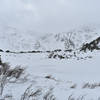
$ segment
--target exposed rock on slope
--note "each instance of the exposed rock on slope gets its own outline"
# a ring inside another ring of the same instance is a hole
[[[94,40],[89,43],[83,44],[83,45],[80,51],[82,51],[86,52],[87,50],[91,51],[96,50],[100,50],[100,37],[98,37],[98,38]]]

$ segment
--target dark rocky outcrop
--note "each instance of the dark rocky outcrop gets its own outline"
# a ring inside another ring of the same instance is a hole
[[[100,42],[100,37],[98,37],[98,38],[94,40],[89,43],[83,44],[83,45],[80,50],[81,51],[87,52],[86,51],[88,50],[92,52],[94,50],[100,50],[99,44]]]
[[[4,52],[1,48],[0,51],[0,52]]]
[[[5,52],[10,53],[10,50],[6,50]]]

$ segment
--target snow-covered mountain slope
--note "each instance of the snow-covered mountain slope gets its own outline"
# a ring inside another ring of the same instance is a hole
[[[99,37],[99,30],[95,29],[94,31],[92,28],[92,30],[88,28],[83,28],[79,30],[72,30],[67,32],[59,33],[52,33],[48,34],[50,33],[44,35],[38,36],[36,32],[29,31],[25,32],[27,31],[18,30],[14,28],[9,27],[5,27],[7,28],[0,29],[0,49],[4,50],[17,51],[22,51],[39,50],[48,50],[63,49],[67,49],[72,48],[72,49],[74,48],[75,49],[81,46],[82,44],[82,43],[92,40],[93,38],[95,39],[98,35]]]
[[[66,49],[74,49],[72,48],[76,49],[78,48],[83,44],[81,43],[87,42],[93,39],[93,38],[97,38],[95,37],[99,35],[95,32],[91,32],[79,31],[73,31],[71,32],[62,33],[54,34],[49,34],[42,37],[38,40],[39,45],[40,43],[40,47],[41,47],[45,50],[50,50],[61,49],[65,50]]]
[[[4,50],[19,51],[24,50],[22,51],[28,50],[32,50],[33,48],[33,47],[35,40],[35,36],[37,36],[33,33],[29,32],[28,31],[26,35],[26,32],[19,30],[18,30],[15,28],[7,27],[1,30],[0,31],[0,48]]]
[[[80,50],[74,50],[70,52],[66,52],[62,50],[61,52],[39,53],[14,53],[0,52],[1,58],[3,62],[9,62],[12,69],[13,67],[20,66],[24,68],[25,68],[25,72],[22,74],[26,76],[27,77],[21,78],[22,81],[17,81],[14,83],[9,83],[5,84],[3,91],[3,93],[0,97],[5,98],[5,100],[32,100],[33,98],[37,100],[99,100],[100,96],[99,94],[100,84],[100,77],[99,79],[100,74],[99,67],[100,63],[99,58],[100,60],[100,51],[94,50],[92,51],[94,52],[89,52],[89,48],[86,52],[80,52]],[[80,47],[83,43],[88,43],[89,47],[90,46],[92,40],[93,45],[95,42],[93,41],[98,40],[98,36],[100,38],[99,33],[100,31],[98,30],[83,29],[76,31],[75,30],[63,33],[53,34],[54,33],[43,35],[45,36],[38,36],[37,38],[36,34],[33,34],[25,32],[21,33],[23,31],[18,31],[15,29],[9,28],[4,31],[1,31],[0,38],[0,48],[4,50],[19,51],[34,50],[48,50],[63,49],[67,49],[68,44],[70,48],[75,49]],[[56,59],[48,59],[48,54],[52,54],[50,53],[54,53],[54,56],[57,55],[61,57],[61,56],[66,58],[60,60],[56,57],[51,57]],[[21,99],[25,93],[25,99]],[[23,81],[24,79],[27,81]],[[99,40],[100,43],[100,39]]]

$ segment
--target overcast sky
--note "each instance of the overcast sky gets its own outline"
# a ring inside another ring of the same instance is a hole
[[[21,28],[26,30],[30,29],[39,32],[64,32],[68,29],[74,27],[82,25],[95,24],[100,24],[100,0],[0,0],[0,27],[5,26],[12,26],[17,28]]]

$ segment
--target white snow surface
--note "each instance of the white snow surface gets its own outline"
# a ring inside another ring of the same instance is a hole
[[[14,100],[20,100],[21,95],[22,95],[26,88],[32,84],[32,88],[34,92],[35,91],[38,89],[41,89],[42,91],[41,97],[40,95],[37,100],[43,100],[43,96],[49,91],[49,89],[53,88],[52,93],[56,98],[56,100],[68,100],[69,96],[73,95],[71,96],[76,99],[75,100],[82,96],[84,96],[84,100],[98,100],[99,96],[100,98],[99,90],[100,92],[100,88],[98,85],[97,87],[93,89],[87,88],[82,88],[85,83],[95,84],[100,82],[100,77],[99,79],[100,73],[100,63],[99,59],[100,57],[100,53],[96,51],[92,53],[90,53],[89,51],[88,55],[90,55],[92,54],[93,58],[85,60],[81,60],[71,59],[67,60],[67,59],[62,60],[54,59],[47,59],[47,54],[11,54],[1,53],[2,60],[5,62],[9,62],[12,67],[15,67],[16,65],[20,65],[26,68],[26,73],[29,74],[27,82],[19,84],[15,83],[16,84],[7,84],[4,90],[4,94],[12,94],[14,98]],[[53,76],[52,77],[51,79],[47,79],[44,77],[49,75]],[[74,88],[70,88],[74,85],[76,85],[76,87]],[[83,55],[84,57],[83,53],[81,56]]]
[[[61,59],[48,59],[48,53],[28,53],[18,54],[10,53],[0,52],[1,58],[4,62],[8,62],[12,66],[10,67],[15,67],[19,65],[23,67],[25,67],[25,72],[28,76],[28,80],[26,82],[22,83],[8,83],[6,84],[3,92],[3,96],[7,95],[11,95],[13,99],[9,98],[4,100],[21,100],[21,97],[26,89],[27,88],[31,85],[32,85],[31,89],[34,93],[37,89],[41,89],[42,93],[33,99],[29,99],[32,100],[47,100],[42,98],[49,92],[51,93],[50,95],[57,99],[46,99],[49,100],[100,100],[100,72],[100,51],[92,51],[94,52],[81,53],[77,56],[81,57],[92,56],[92,58],[82,59],[79,60],[75,58],[67,59],[59,60]],[[85,43],[97,38],[99,35],[100,30],[92,30],[86,29],[75,31],[76,30],[73,31],[55,34],[52,33],[37,37],[35,32],[33,35],[30,31],[28,35],[26,32],[18,31],[15,29],[8,28],[7,30],[0,31],[0,49],[4,50],[19,51],[41,50],[46,50],[65,49],[64,40],[69,37],[68,33],[73,33],[72,37],[70,38],[74,41],[76,48],[80,47],[85,41]],[[91,86],[97,85],[95,87],[95,88],[88,87],[84,88],[82,87],[87,83],[92,85]],[[46,78],[46,76],[50,76],[52,78]],[[2,98],[1,96],[0,99]]]
[[[76,48],[80,47],[82,44],[82,43],[90,41],[94,38],[95,39],[98,35],[99,37],[99,34],[100,30],[96,29],[83,28],[79,30],[72,30],[67,32],[57,33],[50,33],[39,36],[38,37],[38,33],[33,31],[28,31],[18,30],[15,28],[13,28],[9,26],[8,27],[0,28],[0,49],[4,50],[7,51],[5,50],[16,51],[21,51],[42,50],[49,50],[62,49],[66,49],[65,44],[66,40],[70,38],[70,40],[74,43],[75,47]],[[71,34],[73,35],[70,35]]]

